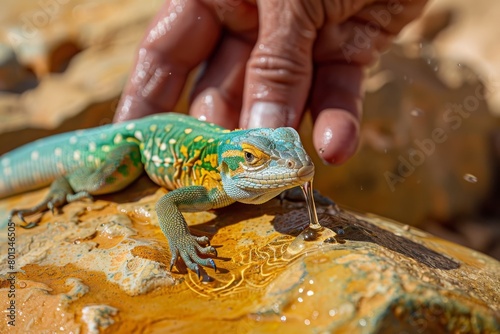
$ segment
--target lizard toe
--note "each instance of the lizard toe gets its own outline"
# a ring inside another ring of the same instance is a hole
[[[214,259],[208,259],[211,265],[214,270],[214,272],[217,272],[217,268],[215,263],[216,262],[212,260]]]
[[[190,255],[185,252],[182,252],[181,250],[180,255],[181,257],[188,268],[196,273],[199,279],[201,276],[201,269],[199,265],[199,264],[192,260]]]
[[[197,264],[207,267],[210,267],[214,269],[215,272],[216,270],[216,266],[214,260],[210,258],[202,258],[197,255],[198,254],[193,254],[192,256],[191,254],[191,259]]]
[[[201,278],[200,268],[199,265],[195,265],[195,270],[197,274],[198,278],[198,279],[202,279]]]
[[[19,226],[25,229],[29,229],[33,228],[37,226],[41,218],[41,217],[32,222],[28,223],[25,218],[25,215],[30,215],[32,214],[32,210],[28,209],[26,210],[15,210],[11,211],[11,213],[8,219],[9,222],[12,222],[14,216],[16,216],[25,224],[19,225]]]
[[[200,237],[194,237],[196,241],[200,244],[206,245],[210,245],[210,241],[208,237],[206,236],[202,236]]]
[[[184,264],[191,270],[197,273],[200,278],[200,270],[202,270],[199,266],[211,267],[216,271],[217,268],[213,259],[209,258],[203,258],[198,255],[201,254],[216,254],[215,248],[211,246],[202,247],[198,242],[198,238],[193,236],[189,236],[181,241],[178,240],[171,245],[171,250],[172,256],[170,264],[170,269],[171,271],[176,262],[179,256],[183,260]]]
[[[178,251],[175,249],[171,250],[171,257],[169,271],[171,272],[176,262],[179,255]]]
[[[56,208],[53,202],[49,201],[47,204],[48,209],[52,212],[53,216],[54,215],[56,214],[56,210],[55,210]]]
[[[12,211],[11,217],[15,216],[13,215],[17,215],[17,216],[23,223],[27,224],[27,222],[24,216],[24,212],[23,211],[25,210],[21,210],[13,212]]]
[[[199,253],[204,254],[208,254],[217,256],[217,252],[215,248],[213,246],[209,246],[203,247],[199,245],[196,245],[196,247]]]

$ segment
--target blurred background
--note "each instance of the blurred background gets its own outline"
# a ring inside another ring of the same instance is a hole
[[[423,229],[443,238],[462,244],[500,259],[500,29],[497,21],[500,16],[500,2],[493,0],[430,0],[423,16],[404,30],[391,48],[367,74],[361,144],[355,157],[342,167],[325,166],[316,158],[317,173],[315,187],[341,205],[354,210],[371,212]],[[51,134],[110,123],[122,89],[132,65],[138,43],[163,0],[140,1],[136,0],[3,0],[0,15],[0,154],[26,143]],[[310,141],[311,123],[307,118],[300,129],[309,152],[314,152]],[[187,108],[187,91],[175,111],[185,112]]]

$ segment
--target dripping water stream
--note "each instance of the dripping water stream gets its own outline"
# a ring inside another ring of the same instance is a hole
[[[309,219],[309,226],[302,231],[292,242],[287,249],[287,255],[294,255],[305,249],[308,242],[315,241],[321,238],[323,241],[328,239],[331,240],[335,240],[336,233],[333,231],[320,225],[317,214],[314,200],[313,191],[312,180],[300,185],[305,198]]]

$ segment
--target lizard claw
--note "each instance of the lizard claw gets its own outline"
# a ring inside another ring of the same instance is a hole
[[[214,270],[214,272],[217,272],[217,270],[215,262],[214,263],[213,259],[208,259],[211,265]]]
[[[201,274],[199,265],[195,265],[195,270],[197,274],[199,280],[200,278],[201,280]]]
[[[30,229],[36,227],[38,224],[38,222],[30,222],[32,223],[28,223],[24,225],[18,225],[22,228],[26,229]]]
[[[56,213],[55,210],[55,206],[54,205],[50,200],[47,204],[48,210],[49,208],[53,215],[57,214]]]
[[[172,251],[172,255],[171,258],[169,271],[172,272],[172,270],[175,264],[178,257],[178,252],[176,251]]]
[[[22,211],[18,211],[17,214],[17,215],[22,222],[25,223],[26,226],[28,224],[26,220]]]

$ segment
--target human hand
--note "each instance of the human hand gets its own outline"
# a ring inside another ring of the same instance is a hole
[[[392,38],[408,23],[420,14],[427,0],[336,0],[170,0],[165,3],[154,20],[140,46],[134,69],[125,88],[114,121],[121,121],[172,109],[176,104],[190,71],[206,60],[206,64],[192,91],[190,115],[230,128],[298,126],[306,107],[310,109],[314,120],[313,141],[318,154],[325,162],[339,164],[347,160],[357,148],[363,94],[362,89],[363,69],[375,61],[381,51],[389,46]]]

